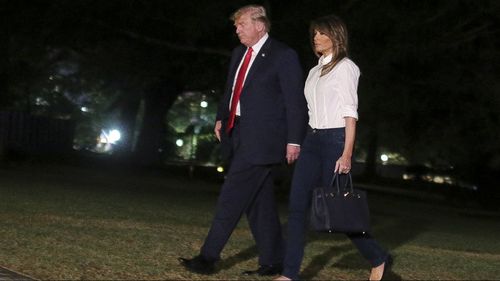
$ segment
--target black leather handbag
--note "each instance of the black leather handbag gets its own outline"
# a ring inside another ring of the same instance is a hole
[[[334,173],[330,186],[313,188],[312,201],[310,219],[311,226],[315,231],[322,232],[357,233],[368,232],[370,229],[370,218],[366,192],[359,190],[353,188],[352,177],[350,173],[346,175],[341,175]],[[345,184],[342,189],[339,182],[341,177],[347,177]]]

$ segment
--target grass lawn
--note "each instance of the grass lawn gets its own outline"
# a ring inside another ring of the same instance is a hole
[[[0,265],[42,279],[207,279],[207,277],[190,274],[178,264],[177,257],[196,255],[207,232],[215,205],[219,184],[150,173],[115,172],[109,173],[104,170],[35,165],[0,168]],[[385,194],[369,193],[372,215],[373,234],[396,257],[393,278],[427,280],[443,280],[500,279],[500,215],[466,211],[437,202],[425,203]],[[344,236],[310,233],[302,270],[304,279],[364,279],[368,277],[369,266]],[[252,279],[239,274],[242,270],[256,268],[257,259],[253,240],[244,218],[224,250],[219,273],[208,279]],[[286,223],[286,203],[280,204],[282,221]]]

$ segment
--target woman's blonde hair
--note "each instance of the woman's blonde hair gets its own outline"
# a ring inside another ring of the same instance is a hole
[[[331,40],[333,44],[333,48],[332,59],[329,63],[323,66],[321,74],[323,76],[330,72],[339,61],[348,56],[348,34],[346,26],[344,22],[338,17],[334,15],[330,15],[321,17],[312,21],[310,25],[310,33],[311,45],[315,54],[319,57],[323,54],[316,51],[314,47],[314,36],[315,30],[324,34]]]

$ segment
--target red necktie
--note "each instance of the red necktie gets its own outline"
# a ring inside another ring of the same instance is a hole
[[[234,125],[234,121],[235,119],[237,106],[239,101],[242,88],[245,77],[247,70],[251,57],[253,49],[250,47],[247,51],[243,62],[239,70],[237,75],[237,79],[234,87],[232,100],[230,110],[230,114],[226,130],[227,134],[231,131]]]

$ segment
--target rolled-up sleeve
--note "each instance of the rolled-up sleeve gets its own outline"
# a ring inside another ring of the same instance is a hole
[[[358,119],[358,97],[357,92],[360,73],[359,68],[355,64],[351,63],[344,63],[339,66],[339,78],[341,101],[341,113],[342,117],[350,117]]]

